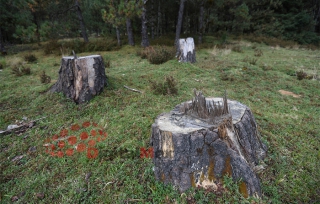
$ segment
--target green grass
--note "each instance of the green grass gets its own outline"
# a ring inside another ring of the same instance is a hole
[[[123,203],[127,202],[146,203],[186,203],[190,202],[205,203],[214,201],[218,203],[248,203],[250,199],[244,199],[237,191],[236,185],[226,179],[225,185],[229,190],[220,195],[203,190],[192,189],[182,195],[171,186],[155,181],[152,169],[152,159],[139,159],[139,147],[148,147],[152,123],[159,114],[169,111],[182,102],[192,99],[193,88],[204,91],[205,96],[222,96],[225,89],[230,99],[239,101],[251,108],[257,121],[262,138],[269,148],[267,157],[264,162],[267,167],[260,175],[263,189],[262,203],[315,203],[320,202],[319,180],[320,176],[320,80],[297,80],[297,76],[292,76],[296,71],[303,70],[309,74],[320,75],[319,50],[275,48],[261,44],[235,40],[234,44],[241,47],[242,52],[234,52],[231,48],[221,49],[213,48],[197,50],[197,64],[183,64],[174,59],[160,65],[152,65],[145,59],[140,59],[136,54],[139,48],[126,46],[117,51],[76,54],[80,56],[92,54],[100,54],[111,62],[110,68],[106,69],[109,85],[101,94],[86,104],[77,105],[60,94],[51,94],[45,93],[58,77],[59,66],[61,58],[55,55],[43,55],[43,50],[35,49],[0,58],[5,67],[0,73],[0,129],[4,129],[25,116],[33,120],[45,117],[37,122],[35,127],[19,135],[13,134],[0,136],[0,202],[9,203],[12,197],[24,193],[19,199],[19,203]],[[45,153],[44,140],[75,123],[80,123],[87,120],[97,122],[108,134],[108,138],[102,143],[98,143],[99,155],[97,159],[89,160],[84,153],[72,157],[54,158]],[[166,76],[173,76],[177,82],[178,94],[172,96],[154,95],[149,80],[163,82]],[[31,75],[16,76],[11,73],[10,65],[22,59],[28,53],[32,53],[38,58],[37,63],[27,64],[31,69]],[[51,79],[51,84],[42,84],[39,77],[43,70]],[[298,98],[281,95],[278,90],[290,91],[302,97]],[[132,92],[122,87],[125,85],[143,91],[143,94]],[[256,65],[243,60],[247,57],[256,59]],[[264,52],[260,57],[256,57],[254,47]],[[20,161],[12,162],[13,157],[25,155]],[[44,199],[37,198],[36,193],[44,193]],[[92,176],[87,181],[85,177],[90,171]],[[37,147],[35,152],[28,151],[30,147]],[[213,38],[207,37],[212,44]]]

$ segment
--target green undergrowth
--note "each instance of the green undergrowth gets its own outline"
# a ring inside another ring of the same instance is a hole
[[[88,103],[77,105],[60,94],[50,94],[46,92],[57,80],[61,58],[54,54],[45,55],[41,48],[0,58],[3,67],[0,71],[0,130],[26,117],[30,120],[40,119],[33,128],[18,134],[0,135],[0,202],[7,203],[17,196],[19,203],[197,203],[267,203],[315,203],[320,202],[319,180],[320,176],[320,83],[319,79],[320,69],[319,50],[312,51],[305,48],[294,48],[272,47],[268,45],[239,40],[229,41],[223,48],[215,46],[218,39],[206,38],[211,46],[197,50],[197,64],[181,63],[173,59],[159,65],[150,64],[147,60],[136,55],[139,47],[124,46],[118,51],[77,53],[78,56],[101,54],[105,60],[110,60],[110,65],[105,69],[108,80],[108,86],[103,92]],[[182,195],[170,185],[165,185],[155,180],[153,172],[152,159],[140,159],[140,147],[149,147],[151,125],[159,114],[170,111],[177,105],[192,98],[193,89],[202,90],[205,96],[222,96],[226,89],[229,99],[236,100],[250,107],[258,124],[262,139],[268,146],[268,155],[263,162],[265,170],[260,173],[263,197],[260,201],[242,198],[234,183],[227,179],[224,183],[225,190],[222,194],[198,189],[192,189]],[[80,124],[85,121],[94,121],[109,134],[106,140],[97,144],[100,153],[96,159],[88,159],[86,154],[77,154],[73,156],[60,158],[52,157],[45,152],[44,140],[54,135],[76,123]],[[162,83],[166,77],[173,77],[178,94],[172,95],[154,94],[154,82]],[[31,70],[30,75],[15,76],[11,71],[11,67],[18,62],[25,63]],[[315,77],[311,80],[305,79],[299,81],[296,75],[297,71],[303,71]],[[25,54],[32,54],[37,58],[36,62],[30,63],[24,62]],[[43,72],[52,79],[50,83],[40,83]],[[301,96],[297,99],[289,95],[282,95],[279,90],[288,91]],[[126,86],[139,90],[144,93],[133,92],[123,87]],[[20,159],[13,160],[17,156],[24,156]],[[255,55],[257,48],[261,56]]]

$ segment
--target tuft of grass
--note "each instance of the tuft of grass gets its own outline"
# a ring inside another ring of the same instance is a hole
[[[176,80],[171,76],[166,76],[164,82],[150,81],[151,85],[151,89],[153,90],[154,94],[160,95],[158,94],[167,95],[176,95],[178,93],[177,84]]]
[[[137,55],[141,57],[143,59],[148,59],[148,61],[152,64],[161,64],[173,59],[174,55],[174,52],[173,48],[171,48],[163,46],[153,46],[155,47],[150,46],[138,51],[137,50]]]
[[[31,70],[30,67],[25,67],[25,66],[21,64],[22,65],[17,65],[11,68],[12,75],[13,73],[14,75],[20,77],[18,76],[29,75],[31,74]]]
[[[259,57],[261,57],[263,55],[263,51],[260,49],[255,49],[254,52],[254,56]]]
[[[45,71],[42,71],[41,75],[40,73],[40,79],[41,83],[46,84],[51,82],[51,77],[47,75],[46,75]]]
[[[0,69],[4,69],[5,68],[7,64],[5,59],[3,58],[4,59],[0,59]]]
[[[243,63],[244,62],[248,63],[252,65],[256,65],[257,61],[257,58],[251,58],[247,56],[243,59]]]
[[[36,62],[37,61],[37,57],[33,54],[28,54],[24,56],[24,60],[30,63]]]
[[[234,46],[232,49],[232,51],[240,53],[243,53],[243,50],[241,46],[237,45],[238,46]]]

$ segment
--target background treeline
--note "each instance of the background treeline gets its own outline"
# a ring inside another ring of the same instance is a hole
[[[0,33],[1,47],[3,51],[5,43],[18,43],[39,42],[53,39],[83,37],[85,41],[89,41],[88,36],[116,36],[118,44],[122,44],[121,39],[125,39],[128,44],[135,45],[134,39],[139,39],[143,46],[148,46],[148,40],[157,38],[163,35],[178,33],[198,36],[197,41],[201,43],[203,35],[218,34],[222,37],[229,34],[235,35],[250,34],[269,36],[287,40],[293,40],[303,44],[318,44],[320,40],[320,0],[200,0],[74,0],[0,0]]]

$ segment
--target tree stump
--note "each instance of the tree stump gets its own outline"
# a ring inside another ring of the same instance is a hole
[[[244,196],[252,196],[261,197],[260,181],[255,172],[255,170],[262,167],[257,164],[266,156],[267,147],[261,142],[256,122],[250,109],[246,106],[236,101],[227,100],[226,96],[223,98],[205,98],[201,92],[195,92],[195,97],[192,101],[186,102],[176,106],[170,113],[164,113],[159,115],[152,126],[152,131],[151,142],[154,152],[154,156],[153,160],[155,167],[155,173],[156,179],[173,184],[182,192],[191,187],[195,187],[212,188],[217,191],[217,183],[224,181],[220,179],[225,175],[229,175],[236,181],[240,179],[242,180],[239,187]]]
[[[194,39],[190,37],[186,39],[179,39],[179,44],[176,46],[178,46],[177,51],[178,52],[177,55],[179,62],[188,62],[195,63],[196,61],[196,55],[195,50]]]
[[[107,78],[105,74],[105,69],[103,59],[100,55],[90,55],[92,56],[78,57],[80,58],[70,56],[62,58],[59,73],[59,77],[57,82],[51,87],[50,92],[61,92],[67,97],[71,99],[77,103],[83,103],[88,101],[96,95],[102,92],[103,88],[107,85]]]

